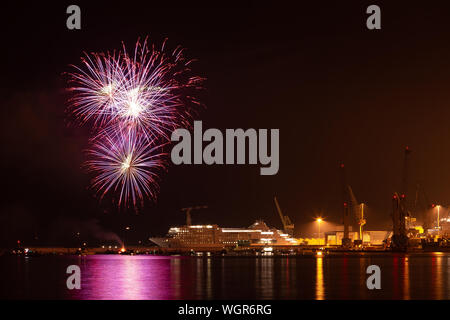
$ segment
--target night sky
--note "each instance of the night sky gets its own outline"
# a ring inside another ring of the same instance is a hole
[[[215,223],[225,227],[247,227],[259,218],[280,229],[281,225],[272,197],[277,196],[283,211],[296,223],[296,236],[304,235],[318,214],[335,223],[341,222],[341,189],[339,163],[345,162],[347,178],[358,200],[367,204],[367,229],[389,228],[392,193],[400,188],[403,162],[403,149],[407,145],[412,149],[408,190],[411,198],[419,182],[432,202],[450,205],[450,149],[447,143],[450,136],[450,11],[443,1],[424,2],[400,1],[311,1],[296,5],[277,2],[229,2],[213,5],[208,2],[168,2],[162,6],[154,1],[94,2],[56,2],[9,5],[3,9],[0,25],[2,46],[1,93],[2,195],[0,205],[0,240],[8,245],[20,238],[24,242],[69,244],[74,232],[81,232],[87,240],[99,233],[113,231],[122,236],[125,225],[133,228],[129,239],[137,240],[165,234],[170,226],[184,224],[185,217],[179,209],[193,205],[208,205],[209,209],[193,213],[193,223]],[[171,166],[161,176],[159,197],[156,204],[147,204],[139,211],[116,209],[107,202],[98,202],[89,186],[90,177],[82,167],[84,159],[83,150],[88,146],[89,128],[69,125],[66,113],[68,95],[64,72],[71,71],[69,64],[79,64],[82,53],[120,49],[122,40],[132,50],[138,37],[147,37],[158,46],[167,37],[169,47],[184,46],[188,57],[198,59],[193,66],[196,73],[207,78],[201,98],[206,106],[195,119],[203,121],[203,128],[276,128],[280,129],[280,170],[276,176],[259,176],[259,165]],[[379,4],[382,14],[382,30],[369,31],[366,27],[366,7],[371,4]],[[78,3],[82,12],[82,30],[66,29],[66,7]]]

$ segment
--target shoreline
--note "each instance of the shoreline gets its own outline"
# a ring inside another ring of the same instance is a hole
[[[350,249],[323,247],[314,246],[310,247],[284,248],[286,247],[273,247],[273,251],[265,252],[262,247],[248,248],[209,248],[205,247],[201,248],[171,248],[149,247],[136,247],[130,246],[123,252],[116,248],[112,249],[99,247],[85,248],[51,247],[32,247],[26,248],[27,252],[5,249],[0,249],[0,256],[8,255],[25,256],[66,255],[140,255],[163,256],[173,256],[224,257],[234,257],[238,256],[247,257],[265,257],[270,256],[275,257],[316,256],[321,257],[344,256],[357,256],[387,254],[404,254],[427,253],[441,253],[450,252],[450,248],[445,247],[439,248],[411,248],[406,251],[396,251],[389,249],[379,248],[357,249]]]

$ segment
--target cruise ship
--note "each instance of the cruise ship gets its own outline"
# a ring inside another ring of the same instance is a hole
[[[227,248],[241,246],[247,247],[264,245],[277,246],[295,245],[299,242],[286,233],[275,228],[270,228],[263,220],[258,220],[247,228],[223,228],[216,225],[187,225],[179,227],[171,227],[168,232],[166,238],[150,238],[150,240],[159,246],[169,248]]]

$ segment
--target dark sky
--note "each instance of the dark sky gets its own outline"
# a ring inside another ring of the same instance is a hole
[[[131,1],[115,2],[108,1],[8,4],[2,11],[1,25],[2,57],[1,82],[2,110],[1,125],[3,190],[0,211],[3,241],[18,238],[27,240],[37,235],[42,241],[56,242],[86,225],[93,225],[120,233],[127,224],[133,227],[135,239],[144,239],[151,235],[164,235],[170,226],[185,223],[180,208],[204,203],[210,208],[192,215],[194,223],[216,223],[222,226],[249,226],[256,218],[263,218],[270,226],[282,227],[273,203],[276,194],[283,210],[295,222],[297,236],[320,214],[328,221],[340,222],[341,191],[339,165],[343,160],[347,169],[347,178],[358,199],[368,204],[367,229],[388,227],[392,193],[400,188],[404,148],[407,144],[412,149],[409,180],[411,197],[418,182],[422,185],[431,201],[448,205],[450,193],[450,151],[448,147],[450,110],[450,11],[443,1],[417,1],[310,1],[299,4],[257,1],[215,3],[190,1],[161,4],[154,1]],[[68,126],[65,112],[67,95],[64,72],[70,71],[69,64],[78,64],[83,51],[103,51],[119,49],[123,40],[130,50],[138,38],[147,36],[158,45],[167,37],[169,46],[183,45],[189,57],[199,59],[194,65],[195,72],[207,78],[202,98],[207,107],[196,118],[203,121],[204,128],[280,128],[280,172],[274,176],[259,176],[259,166],[171,166],[161,177],[161,191],[156,204],[146,206],[137,213],[132,211],[118,212],[106,202],[98,202],[89,186],[89,176],[81,169],[90,129]],[[82,9],[82,31],[71,31],[66,28],[66,6],[77,3]],[[382,30],[370,31],[365,27],[368,4],[378,4],[382,11]]]

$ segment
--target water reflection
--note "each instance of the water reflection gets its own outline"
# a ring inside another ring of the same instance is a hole
[[[208,258],[206,262],[207,266],[206,273],[206,298],[208,299],[212,299],[212,281],[211,272],[212,274],[211,267],[212,259],[210,258]]]
[[[317,257],[316,260],[316,291],[315,289],[316,296],[316,300],[324,300],[325,298],[324,282],[323,271],[323,258],[321,257]]]
[[[196,291],[196,296],[201,297],[202,295],[203,287],[202,289],[203,267],[203,259],[196,258],[196,281],[195,285]]]
[[[338,284],[340,294],[339,298],[342,299],[349,299],[349,287],[350,283],[349,274],[351,271],[348,266],[349,260],[347,256],[343,256],[341,264],[340,267],[341,267],[341,271],[339,285]]]
[[[171,270],[168,259],[159,259],[149,260],[144,257],[104,256],[95,256],[93,257],[83,257],[84,263],[81,264],[82,282],[82,290],[73,291],[75,298],[84,299],[93,299],[132,300],[157,299],[167,299],[171,298],[169,289],[170,281],[169,275]]]
[[[367,283],[367,273],[366,275],[367,266],[371,264],[366,260],[368,259],[359,259],[359,272],[360,276],[359,278],[360,283]],[[363,289],[361,290],[360,291],[361,299],[367,299],[367,290]]]
[[[0,271],[11,276],[0,279],[0,298],[21,299],[177,299],[375,299],[450,299],[450,253],[445,253],[395,254],[354,255],[327,257],[163,257],[153,256],[96,256],[76,257],[60,256],[54,257],[46,256],[26,259],[19,257],[1,257]],[[382,290],[368,290],[366,286],[366,267],[373,264],[381,267]],[[78,264],[81,268],[81,290],[67,290],[65,271],[68,265]]]
[[[443,265],[443,260],[442,253],[440,252],[435,252],[432,261],[432,270],[434,271],[433,282],[433,286],[435,289],[435,299],[441,300],[444,299],[443,294],[444,277],[443,272],[442,263]]]
[[[403,262],[403,293],[405,301],[410,299],[410,286],[409,267],[409,259],[408,257],[404,257]]]
[[[142,280],[141,277],[141,273],[146,271],[141,269],[139,264],[132,260],[126,259],[122,264],[122,268],[119,269],[121,276],[118,278],[127,279],[127,281],[120,281],[120,285],[115,292],[116,296],[120,296],[120,299],[131,300],[138,300],[144,298],[143,293],[144,288],[141,285]]]
[[[273,299],[273,285],[274,259],[269,257],[256,258],[255,288],[261,299]]]
[[[395,254],[393,258],[392,278],[393,286],[393,299],[401,299],[399,281],[399,263],[398,261],[399,259],[397,254]]]
[[[450,275],[448,274],[446,274],[447,282],[447,286],[446,299],[449,299],[450,295]],[[446,262],[446,266],[445,270],[449,270],[450,261],[450,257],[447,257]],[[448,272],[449,271],[445,272],[448,273]]]
[[[291,278],[290,267],[291,269],[291,259],[287,258],[281,260],[281,264],[282,274],[284,273],[285,277],[283,279],[283,284],[282,288],[284,288],[286,296],[291,296],[291,282],[293,281]]]
[[[180,259],[171,259],[170,261],[171,269],[172,289],[173,287],[174,295],[177,297],[181,295],[180,288],[181,288],[180,277],[181,272],[180,271]]]

